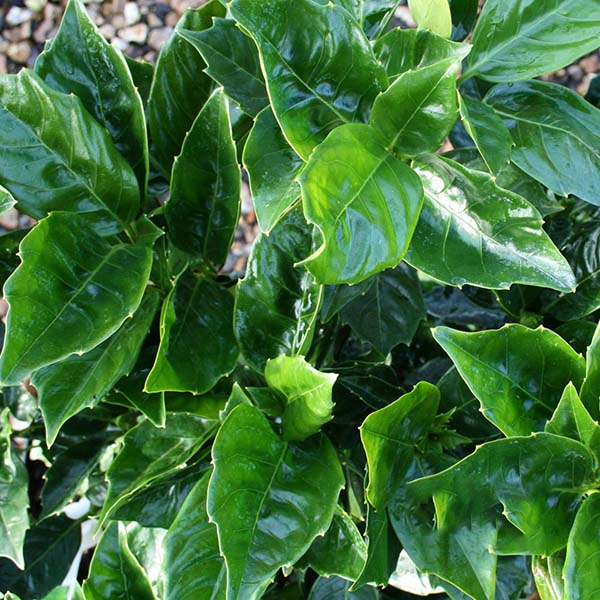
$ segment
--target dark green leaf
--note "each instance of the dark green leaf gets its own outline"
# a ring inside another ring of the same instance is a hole
[[[458,286],[468,284],[495,289],[507,288],[514,282],[548,287],[563,291],[571,291],[575,285],[575,279],[569,266],[542,228],[543,221],[538,211],[519,195],[499,188],[492,176],[468,169],[453,161],[432,156],[417,163],[417,172],[421,178],[425,192],[425,203],[407,257],[410,264],[441,281]]]
[[[490,442],[479,447],[477,451],[444,472],[409,483],[408,490],[421,503],[433,497],[436,511],[435,528],[422,531],[427,540],[428,556],[412,551],[410,545],[403,544],[419,568],[432,572],[448,581],[477,600],[493,600],[495,591],[496,554],[550,554],[565,546],[581,495],[595,475],[592,455],[578,442],[550,434],[542,433],[526,438],[512,438]]]
[[[470,47],[465,44],[455,43],[448,40],[427,30],[419,30],[394,28],[376,42],[374,49],[377,57],[385,68],[390,80],[395,80],[398,76],[411,70],[416,70],[442,62],[448,59],[462,60],[470,51]]]
[[[226,600],[226,572],[225,563],[219,552],[219,546],[216,526],[209,522],[206,507],[208,484],[211,473],[207,473],[198,481],[189,494],[164,540],[164,556],[165,600],[196,600],[203,598],[214,600]]]
[[[392,498],[397,488],[403,481],[415,455],[417,444],[429,431],[439,403],[440,396],[437,388],[426,382],[420,382],[414,389],[386,407],[370,414],[360,427],[361,437],[367,458],[369,483],[367,489],[367,497],[371,505],[378,510],[383,510]]]
[[[413,171],[397,157],[389,153],[385,140],[373,127],[362,124],[348,124],[334,130],[314,152],[300,177],[305,217],[317,226],[322,235],[323,244],[304,262],[320,283],[357,283],[378,272],[399,264],[407,250],[418,219],[423,200],[421,184]]]
[[[373,99],[387,82],[382,68],[378,63],[368,42],[358,25],[343,8],[332,3],[322,6],[310,0],[264,0],[258,3],[251,0],[233,0],[230,9],[233,17],[252,36],[258,47],[272,107],[287,139],[301,157],[307,160],[314,147],[320,143],[334,127],[347,122],[367,120]]]
[[[212,78],[201,72],[206,68],[206,64],[195,48],[177,33],[181,30],[201,31],[212,26],[212,17],[225,17],[226,8],[216,0],[211,0],[199,8],[187,10],[176,26],[176,30],[162,47],[157,62],[148,105],[148,114],[149,126],[153,144],[153,153],[165,174],[170,173],[174,157],[179,154],[185,137],[200,110],[210,95],[213,83]]]
[[[7,323],[7,336],[0,360],[0,377],[5,385],[17,383],[32,371],[74,354],[84,354],[111,336],[139,306],[147,283],[152,261],[151,249],[146,241],[134,245],[122,243],[112,245],[94,233],[85,217],[72,213],[56,212],[40,222],[24,239],[20,246],[21,264],[6,283],[3,293],[10,306]]]
[[[461,118],[469,135],[473,138],[490,172],[497,176],[509,162],[513,143],[509,132],[502,120],[488,105],[480,101],[461,95],[460,103]]]
[[[352,587],[356,590],[367,584],[382,586],[386,586],[396,567],[401,548],[399,541],[392,528],[385,510],[377,511],[369,506],[368,509],[365,535],[367,540],[367,558],[362,571]]]
[[[487,0],[476,25],[472,40],[473,48],[464,77],[476,75],[486,80],[498,82],[516,81],[535,77],[553,71],[570,64],[598,47],[598,28],[600,24],[600,5],[583,0],[545,0],[542,8],[538,3],[523,2],[519,0]]]
[[[268,234],[282,217],[294,204],[301,194],[297,176],[304,164],[286,140],[270,108],[266,108],[257,117],[245,145],[243,156],[243,161],[248,173],[253,202],[258,223],[262,231]]]
[[[288,214],[273,230],[269,236],[261,234],[255,240],[244,279],[238,284],[235,309],[235,333],[245,360],[257,370],[262,371],[267,360],[283,354],[292,355],[307,353],[311,344],[322,295],[322,286],[316,284],[308,271],[294,265],[310,252],[312,241],[310,230],[304,220],[300,211],[296,209]]]
[[[47,445],[51,446],[64,422],[85,408],[90,408],[97,404],[111,389],[120,378],[131,370],[134,365],[143,342],[155,316],[159,302],[159,294],[155,289],[149,289],[133,317],[126,320],[123,324],[109,339],[84,354],[74,354],[62,361],[42,368],[34,373],[31,382],[36,387],[46,430]]]
[[[33,527],[26,534],[24,547],[25,567],[23,571],[19,570],[10,561],[1,561],[0,566],[0,590],[5,592],[8,588],[26,598],[38,598],[43,596],[61,583],[65,578],[78,551],[81,541],[81,526],[78,522],[61,515],[47,519]]]
[[[227,289],[210,279],[199,278],[187,271],[180,277],[164,303],[161,316],[161,341],[154,365],[146,381],[145,392],[174,391],[203,393],[211,389],[220,378],[233,370],[239,356],[233,330],[234,297]]]
[[[350,580],[355,580],[361,572],[365,563],[367,552],[366,546],[360,533],[351,518],[338,506],[334,515],[331,525],[323,537],[317,537],[314,541],[303,559],[310,567],[320,575],[328,577],[332,575],[337,575]]]
[[[461,376],[481,403],[483,414],[507,436],[524,435],[543,430],[547,420],[551,418],[566,385],[571,381],[578,387],[582,382],[585,372],[585,361],[565,341],[552,331],[541,327],[535,330],[513,323],[498,330],[469,333],[460,332],[444,327],[435,328],[433,336],[452,359]]]
[[[448,0],[408,0],[408,3],[411,15],[419,28],[426,29],[440,35],[445,38],[450,38],[452,31],[452,20]]]
[[[479,0],[450,0],[450,7],[451,11],[453,28],[452,35],[453,40],[461,41],[467,37],[471,30],[476,20],[478,11],[479,4]]]
[[[589,104],[576,93],[562,86],[539,81],[495,86],[484,99],[504,121],[510,132],[515,145],[510,159],[524,171],[558,194],[564,195],[573,194],[595,205],[599,205],[600,172],[600,110]]]
[[[170,197],[165,206],[165,212],[170,238],[179,249],[197,259],[203,259],[219,267],[225,262],[239,218],[241,177],[240,169],[237,162],[235,144],[232,137],[227,101],[222,91],[217,91],[208,100],[198,115],[184,141],[181,153],[174,161]]]
[[[416,272],[404,264],[400,264],[396,269],[387,270],[372,277],[373,281],[364,292],[345,304],[339,313],[343,322],[348,323],[360,338],[367,341],[385,355],[400,343],[410,344],[421,320],[425,317],[425,306]]]
[[[217,526],[221,551],[227,563],[228,598],[232,600],[255,597],[263,591],[272,577],[281,566],[293,563],[304,554],[316,536],[325,533],[330,524],[343,481],[342,471],[333,446],[324,435],[314,436],[301,443],[286,443],[279,438],[259,410],[247,405],[239,405],[227,417],[220,430],[213,446],[214,473],[210,481],[208,497],[208,513]]]
[[[4,284],[8,278],[17,267],[19,263],[18,251],[19,245],[22,240],[29,231],[28,229],[19,229],[11,232],[0,235],[0,285],[4,286]]]
[[[355,592],[350,592],[351,581],[338,577],[319,577],[312,587],[307,600],[377,600],[379,596],[377,591],[371,587],[365,587]]]
[[[144,110],[147,111],[148,104],[151,86],[154,75],[154,65],[146,61],[132,58],[126,55],[124,55],[126,62],[135,86],[141,98]]]
[[[590,344],[587,349],[586,360],[586,369],[585,378],[581,390],[581,400],[583,404],[589,412],[593,419],[600,420],[600,326],[597,326]]]
[[[256,47],[252,40],[237,28],[235,22],[229,19],[215,18],[211,28],[200,31],[189,31],[183,28],[178,30],[179,35],[195,46],[202,56],[207,65],[206,73],[222,86],[229,97],[240,105],[241,109],[251,116],[256,116],[269,102]]]
[[[302,440],[318,432],[322,426],[333,418],[332,388],[337,378],[337,374],[331,373],[322,373],[314,368],[301,356],[290,357],[282,355],[276,358],[268,360],[265,369],[265,378],[268,385],[282,395],[286,401],[282,417],[283,437],[287,440]]]
[[[106,129],[92,118],[78,98],[55,91],[25,68],[17,75],[0,75],[0,183],[9,190],[17,201],[19,209],[35,218],[42,218],[52,211],[63,210],[85,213],[87,224],[103,235],[115,233],[127,227],[139,208],[139,190],[133,171],[116,149]]]
[[[383,93],[376,98],[371,115],[370,122],[372,126],[381,132],[389,146],[401,154],[408,156],[413,156],[437,150],[451,130],[458,117],[458,100],[456,88],[456,80],[462,56],[447,59],[422,68],[404,73]]]
[[[93,556],[88,578],[84,583],[83,588],[86,600],[105,600],[109,598],[123,600],[156,600],[147,575],[129,547],[125,526],[119,522],[110,524],[102,536]]]
[[[60,27],[56,35],[38,58],[35,65],[35,72],[51,87],[61,92],[78,96],[87,111],[108,130],[117,148],[130,164],[135,172],[141,189],[146,190],[148,175],[148,144],[143,106],[123,56],[116,48],[107,42],[87,13],[81,0],[70,0],[63,15]]]
[[[183,466],[202,446],[214,433],[214,422],[205,420],[188,413],[167,414],[166,428],[155,428],[150,421],[145,420],[127,432],[124,438],[122,448],[106,473],[109,484],[107,497],[100,518],[101,522],[112,512],[124,505],[132,495],[146,485],[151,483],[158,478],[172,473]]]

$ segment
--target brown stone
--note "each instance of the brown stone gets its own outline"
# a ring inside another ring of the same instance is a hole
[[[21,41],[10,45],[7,51],[8,58],[9,58],[16,63],[21,64],[26,64],[29,57],[31,53],[31,47],[30,42],[26,41]]]
[[[160,50],[160,48],[164,43],[170,36],[173,31],[171,27],[165,27],[161,28],[154,29],[149,33],[148,40],[148,45],[155,50]]]
[[[138,23],[120,30],[118,35],[122,39],[130,43],[141,44],[145,44],[148,34],[148,26],[144,23]]]
[[[579,65],[584,72],[589,73],[598,73],[600,70],[600,56],[597,54],[592,54],[592,55],[585,57],[579,61]]]

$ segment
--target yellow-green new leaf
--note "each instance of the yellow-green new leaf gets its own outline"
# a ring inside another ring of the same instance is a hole
[[[302,440],[318,432],[322,426],[333,418],[332,390],[338,374],[320,372],[313,367],[301,356],[290,357],[282,355],[274,359],[268,360],[265,369],[265,378],[269,386],[284,396],[286,403],[282,419],[284,439],[289,440]]]
[[[428,29],[446,38],[450,38],[452,31],[452,19],[448,0],[409,0],[408,4],[412,17],[420,28]]]

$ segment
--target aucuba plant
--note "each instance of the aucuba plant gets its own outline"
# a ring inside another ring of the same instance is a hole
[[[542,77],[572,63],[600,46],[600,2],[593,0],[486,0],[413,0],[408,4],[418,28],[401,30],[394,19],[400,0],[211,0],[185,13],[153,65],[126,58],[102,38],[79,0],[70,0],[60,28],[31,69],[0,77],[0,203],[32,217],[35,226],[0,236],[0,273],[7,310],[0,366],[0,590],[7,598],[101,600],[408,599],[430,594],[441,600],[598,600],[600,565],[600,244],[600,86],[593,80],[587,99]],[[243,181],[248,181],[260,230],[244,274],[224,268],[238,222]]]

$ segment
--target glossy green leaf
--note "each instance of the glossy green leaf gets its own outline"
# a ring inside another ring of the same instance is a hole
[[[598,527],[600,520],[600,497],[599,493],[592,493],[583,503],[577,514],[569,537],[563,574],[565,598],[569,600],[587,600],[595,597],[599,590],[599,585],[596,575],[600,568],[600,541],[598,537]]]
[[[311,233],[298,208],[284,217],[268,236],[261,234],[256,238],[248,263],[245,277],[237,286],[235,313],[235,332],[242,353],[246,361],[257,370],[262,371],[267,360],[283,354],[292,355],[307,353],[312,340],[323,293],[322,286],[315,283],[313,277],[303,268],[294,265],[310,252],[312,245]]]
[[[590,449],[596,456],[600,456],[600,427],[596,421],[594,421],[582,403],[573,384],[569,383],[565,389],[558,405],[551,419],[545,426],[545,431],[573,439],[582,443]]]
[[[8,280],[4,289],[4,295],[10,306],[7,323],[7,336],[0,360],[0,377],[5,385],[17,383],[32,371],[77,353],[82,355],[110,337],[139,306],[149,276],[152,259],[151,249],[146,241],[135,244],[120,243],[112,245],[95,234],[84,217],[73,213],[56,212],[40,222],[24,239],[20,246],[21,264]]]
[[[258,3],[251,0],[234,0],[231,4],[231,15],[252,36],[258,47],[272,107],[286,138],[301,157],[307,160],[315,146],[325,139],[330,130],[343,123],[367,120],[373,99],[386,83],[386,77],[362,31],[344,9],[332,3],[322,6],[310,0],[264,0]]]
[[[407,257],[408,263],[431,276],[448,284],[460,286],[468,284],[495,289],[508,288],[513,282],[547,287],[563,291],[571,291],[575,285],[574,276],[569,266],[542,228],[543,221],[539,212],[522,197],[499,187],[490,175],[468,169],[451,160],[432,156],[422,160],[415,166],[425,189],[425,203]]]
[[[172,173],[172,183],[169,200],[164,207],[170,238],[179,249],[197,259],[202,258],[219,267],[225,262],[239,218],[241,177],[240,169],[237,162],[235,144],[232,137],[227,101],[222,91],[217,91],[208,100],[198,115],[184,141],[181,153],[175,160]]]
[[[201,599],[226,600],[226,570],[224,561],[220,554],[216,526],[209,521],[206,507],[208,484],[211,473],[207,473],[197,483],[190,492],[164,540],[164,557],[165,600],[196,600]]]
[[[199,278],[188,272],[179,278],[164,303],[161,316],[161,341],[154,365],[146,380],[145,392],[176,391],[203,393],[211,389],[220,378],[234,370],[238,356],[238,350],[233,331],[233,315],[234,301],[233,296],[227,289],[210,279]]]
[[[579,388],[585,373],[585,364],[583,358],[555,333],[541,327],[535,330],[513,323],[498,330],[466,333],[443,327],[436,328],[433,333],[434,337],[451,358],[460,374],[481,404],[484,415],[507,436],[527,435],[536,431],[543,431],[546,421],[550,419],[567,384],[571,381]]]
[[[245,145],[243,156],[244,165],[248,173],[253,202],[258,223],[262,231],[268,234],[287,211],[288,212],[301,195],[297,176],[304,164],[286,140],[270,108],[266,108],[257,117]]]
[[[337,0],[341,4],[352,4],[356,17],[369,39],[376,40],[381,34],[385,32],[394,17],[396,10],[402,2],[402,0]],[[323,4],[325,0],[318,0]]]
[[[149,330],[158,308],[159,294],[155,289],[149,289],[132,318],[126,320],[120,328],[102,344],[83,354],[75,354],[57,363],[42,368],[34,373],[31,382],[36,387],[46,429],[47,446],[51,446],[65,421],[85,408],[90,408],[97,404],[111,389],[122,376],[128,373],[134,365],[143,342]]]
[[[135,86],[142,101],[144,112],[147,112],[148,103],[152,82],[154,75],[154,65],[144,60],[132,58],[126,55],[124,55],[125,60]]]
[[[356,590],[368,584],[380,586],[386,586],[392,573],[394,572],[401,549],[400,543],[392,528],[385,509],[378,511],[368,506],[365,534],[367,542],[367,558],[361,572],[353,585],[351,589]]]
[[[357,527],[348,514],[338,507],[333,517],[332,523],[324,536],[316,538],[303,559],[315,571],[320,575],[328,577],[335,575],[351,580],[355,580],[361,572],[366,559],[367,550],[366,545]]]
[[[564,552],[560,552],[548,557],[534,556],[532,560],[532,570],[537,590],[541,600],[564,600],[564,589],[563,570],[565,557]]]
[[[495,86],[484,99],[504,121],[509,130],[515,145],[510,159],[524,171],[558,194],[564,195],[573,194],[595,205],[599,205],[600,174],[600,110],[588,103],[576,93],[562,86],[539,81]]]
[[[206,73],[222,86],[229,97],[240,105],[242,110],[251,116],[256,116],[269,102],[256,47],[252,40],[237,28],[235,22],[229,19],[215,18],[211,28],[200,31],[189,31],[183,28],[178,30],[179,35],[195,46],[202,56],[207,65]]]
[[[379,596],[377,591],[371,587],[365,587],[355,592],[349,592],[351,582],[340,577],[319,577],[312,587],[307,600],[377,600]]]
[[[69,586],[61,586],[56,588],[46,595],[43,600],[85,600],[82,589],[79,584],[75,582],[72,588]],[[7,600],[10,599],[6,596]]]
[[[268,385],[282,395],[286,401],[285,408],[282,416],[283,436],[285,440],[302,440],[318,432],[324,424],[330,421],[333,417],[332,389],[338,375],[334,373],[323,373],[313,367],[301,356],[290,357],[282,355],[276,358],[268,360],[265,369],[265,378]]]
[[[460,112],[463,123],[468,133],[474,140],[490,172],[494,175],[498,175],[509,162],[513,143],[508,130],[499,116],[486,103],[464,96],[460,96]]]
[[[136,522],[145,527],[166,529],[170,528],[188,495],[206,468],[204,464],[200,464],[194,462],[186,467],[178,469],[169,474],[161,476],[144,486],[127,498],[127,501],[114,511],[112,518],[122,521]]]
[[[77,443],[61,452],[54,458],[50,467],[44,474],[45,483],[41,493],[42,509],[40,520],[59,513],[75,496],[100,459],[101,454],[106,447],[102,443],[106,440],[101,437],[94,438],[90,436],[83,442]]]
[[[586,369],[585,378],[580,393],[582,402],[594,420],[600,420],[600,325],[597,326],[590,344],[587,349],[586,360]]]
[[[464,40],[470,32],[476,20],[478,12],[479,4],[479,0],[449,0],[452,19],[452,39],[459,41]]]
[[[0,215],[15,206],[16,202],[11,193],[0,185]]]
[[[36,218],[41,218],[51,211],[62,210],[85,213],[88,223],[103,235],[115,233],[125,228],[135,215],[139,207],[139,190],[133,171],[116,149],[107,130],[93,119],[77,97],[57,92],[28,70],[23,70],[17,75],[0,75],[0,183],[8,189],[17,201],[20,210]]]
[[[300,177],[304,212],[307,220],[317,226],[322,235],[323,244],[304,262],[320,283],[340,284],[344,283],[355,284],[384,269],[397,266],[407,251],[423,202],[422,187],[414,172],[398,158],[387,151],[385,139],[372,127],[362,124],[348,124],[334,130],[314,152]]]
[[[388,406],[370,414],[360,427],[361,437],[367,458],[369,483],[366,492],[370,504],[378,510],[383,510],[392,498],[398,486],[402,483],[413,460],[417,443],[425,436],[429,429],[438,407],[440,396],[437,388],[426,382],[420,382],[412,391],[404,395]]]
[[[167,414],[166,428],[156,428],[146,419],[128,431],[124,438],[122,447],[107,472],[109,488],[100,519],[101,523],[110,513],[116,510],[128,501],[129,497],[146,485],[161,477],[172,473],[183,466],[202,446],[214,433],[214,425],[212,421],[208,421],[186,413]]]
[[[183,142],[197,115],[209,96],[213,85],[212,79],[201,71],[206,68],[206,64],[199,53],[191,44],[178,34],[179,30],[201,31],[212,26],[212,17],[225,17],[226,8],[216,0],[211,0],[199,8],[187,10],[176,26],[176,30],[162,47],[157,62],[148,104],[148,119],[153,148],[153,155],[161,166],[164,174],[170,173],[174,157],[180,153]]]
[[[27,469],[15,452],[10,450],[10,439],[7,434],[6,443],[6,448],[2,448],[4,454],[3,461],[0,465],[0,556],[9,559],[20,568],[24,568],[23,546],[27,529],[29,528],[29,498],[28,494],[29,476]],[[7,410],[2,412],[2,420],[8,420]]]
[[[544,0],[542,5],[518,0],[487,0],[476,25],[472,40],[473,50],[469,58],[465,77],[475,75],[489,81],[499,82],[516,81],[531,78],[557,70],[574,62],[598,47],[598,29],[600,25],[600,5],[583,0]]]
[[[460,65],[461,57],[447,59],[419,69],[401,74],[387,90],[376,98],[371,115],[370,122],[372,126],[381,132],[389,146],[401,154],[411,156],[436,151],[451,130],[458,117],[458,100],[456,88],[456,79]]]
[[[84,583],[83,588],[86,600],[105,600],[109,598],[117,600],[156,600],[147,575],[132,552],[128,544],[125,526],[119,522],[110,524],[102,536],[93,556],[88,577]]]
[[[576,511],[579,497],[595,476],[593,456],[578,442],[550,434],[542,433],[526,438],[511,438],[486,443],[472,454],[444,472],[409,483],[408,490],[421,503],[432,497],[435,505],[436,524],[429,534],[429,556],[414,557],[409,546],[404,545],[419,567],[440,576],[477,600],[493,600],[495,591],[496,554],[550,554],[565,546]],[[552,478],[545,476],[551,471]]]
[[[452,19],[448,0],[409,0],[408,3],[411,15],[417,24],[419,28],[427,29],[446,38],[450,37],[452,33]]]
[[[326,532],[333,516],[339,492],[343,484],[342,472],[333,446],[324,435],[314,436],[301,443],[286,443],[273,432],[269,423],[257,408],[240,404],[228,416],[221,427],[213,446],[214,472],[210,482],[208,496],[208,513],[217,526],[221,551],[227,564],[228,600],[257,598],[263,592],[271,578],[281,566],[293,563],[304,554],[316,536]]]
[[[396,268],[384,271],[372,277],[373,281],[365,291],[345,304],[340,311],[340,317],[342,321],[349,324],[353,330],[360,338],[369,342],[379,351],[386,354],[399,344],[410,344],[421,321],[425,316],[425,307],[418,278],[414,270],[403,263]]]
[[[452,42],[427,30],[404,29],[394,28],[379,39],[374,46],[374,50],[378,59],[384,66],[391,82],[395,80],[398,76],[411,70],[416,70],[451,59],[461,60],[470,52],[470,47],[465,44]]]
[[[63,15],[60,27],[56,35],[38,58],[35,65],[35,71],[50,87],[67,94],[72,93],[79,97],[87,111],[108,130],[117,148],[133,168],[142,190],[146,189],[148,174],[148,144],[143,106],[123,56],[116,48],[107,42],[94,23],[80,0],[70,0]]]
[[[12,562],[6,561],[0,562],[0,591],[11,590],[25,598],[41,598],[64,580],[79,549],[81,541],[81,526],[79,522],[69,519],[64,514],[43,521],[32,527],[25,536],[24,552],[25,564],[24,570],[19,570]]]

